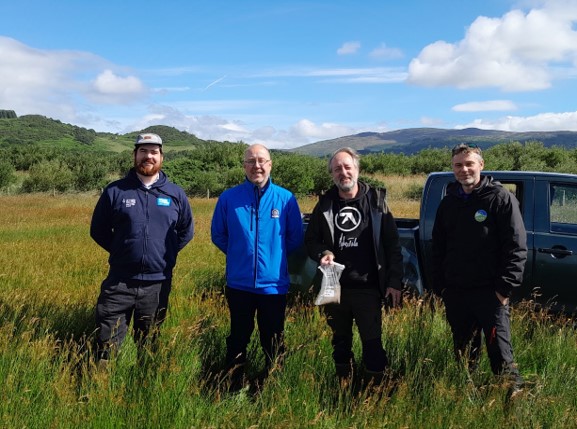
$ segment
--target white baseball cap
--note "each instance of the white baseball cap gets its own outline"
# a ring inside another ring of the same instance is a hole
[[[144,133],[138,135],[135,142],[135,146],[141,145],[144,144],[155,144],[161,146],[163,144],[162,140],[159,135],[152,133]]]

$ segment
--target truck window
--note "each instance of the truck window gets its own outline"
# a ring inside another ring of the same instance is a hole
[[[501,181],[502,184],[504,188],[510,191],[516,197],[519,202],[521,212],[523,213],[523,194],[522,190],[523,188],[522,183]]]
[[[519,202],[521,213],[523,213],[523,184],[520,182],[510,182],[501,180],[499,181],[503,186],[503,187],[511,192],[516,197]],[[448,184],[445,184],[442,195],[445,196],[446,194]]]
[[[572,186],[564,184],[556,184],[552,183],[550,186],[549,198],[550,202],[550,213],[551,231],[564,233],[577,234],[577,186]]]

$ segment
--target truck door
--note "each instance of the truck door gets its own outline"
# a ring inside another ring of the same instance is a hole
[[[536,203],[534,225],[534,255],[533,286],[540,288],[541,297],[538,302],[550,304],[556,309],[563,307],[569,311],[577,310],[577,184],[558,182],[536,181],[535,198]],[[541,207],[537,201],[543,202]]]

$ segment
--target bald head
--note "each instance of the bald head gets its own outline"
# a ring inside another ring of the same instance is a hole
[[[269,150],[264,146],[259,144],[255,144],[250,146],[245,150],[243,163],[246,175],[249,181],[260,188],[264,187],[269,179],[272,166],[272,163]]]
[[[246,160],[252,156],[252,154],[257,153],[266,153],[266,159],[270,159],[270,153],[268,149],[268,148],[263,145],[259,144],[253,144],[246,148],[244,155],[244,159]]]

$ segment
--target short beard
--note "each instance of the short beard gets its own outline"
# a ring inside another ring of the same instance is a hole
[[[346,185],[340,182],[340,181],[336,183],[336,185],[338,188],[340,190],[344,192],[349,192],[353,190],[357,183],[355,180],[351,179],[350,181],[350,185]]]
[[[161,168],[161,164],[155,164],[151,166],[145,166],[144,163],[139,163],[141,164],[135,165],[136,172],[141,175],[144,176],[148,176],[148,177],[157,175]]]

